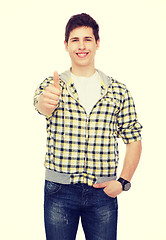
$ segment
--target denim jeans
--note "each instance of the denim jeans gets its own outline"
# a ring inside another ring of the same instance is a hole
[[[117,230],[117,221],[118,209],[117,198],[112,198],[107,195],[102,189],[96,189],[92,187],[85,184],[62,184],[51,182],[46,180],[45,183],[44,213],[45,222],[46,240],[75,240],[78,227],[79,219],[81,218],[82,225],[86,240],[116,240]]]

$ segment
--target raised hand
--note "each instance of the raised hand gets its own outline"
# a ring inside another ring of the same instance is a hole
[[[49,85],[45,90],[41,96],[39,98],[38,102],[37,107],[40,113],[47,116],[51,115],[53,111],[54,111],[58,104],[61,93],[61,88],[59,84],[59,77],[58,72],[55,71],[54,74],[54,84]]]

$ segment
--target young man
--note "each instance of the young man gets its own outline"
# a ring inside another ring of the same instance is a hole
[[[53,76],[44,80],[36,91],[34,99],[34,104],[38,112],[46,116],[47,124],[47,148],[45,162],[46,171],[44,213],[45,219],[45,227],[47,240],[75,240],[80,216],[86,240],[115,240],[117,233],[117,217],[118,211],[117,196],[123,191],[128,191],[131,185],[130,181],[135,171],[139,161],[141,152],[141,137],[140,133],[142,126],[138,123],[134,103],[130,93],[125,85],[107,76],[100,71],[95,69],[95,55],[100,43],[99,34],[99,27],[95,20],[86,14],[80,14],[72,17],[66,25],[65,42],[65,47],[69,54],[71,59],[71,69],[59,75],[56,71]],[[122,171],[117,181],[118,153],[118,147],[117,138],[121,137],[126,145],[126,154]]]

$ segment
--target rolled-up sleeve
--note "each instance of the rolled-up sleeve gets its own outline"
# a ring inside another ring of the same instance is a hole
[[[127,88],[125,92],[124,98],[121,109],[119,112],[117,120],[118,127],[117,134],[118,132],[118,137],[121,137],[123,140],[125,144],[127,144],[136,141],[141,140],[141,135],[142,125],[138,122],[137,115],[134,102],[132,97],[131,94]]]

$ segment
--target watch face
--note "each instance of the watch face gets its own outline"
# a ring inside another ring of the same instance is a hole
[[[130,183],[126,183],[124,186],[124,191],[128,191],[131,187],[131,183],[129,182]]]

